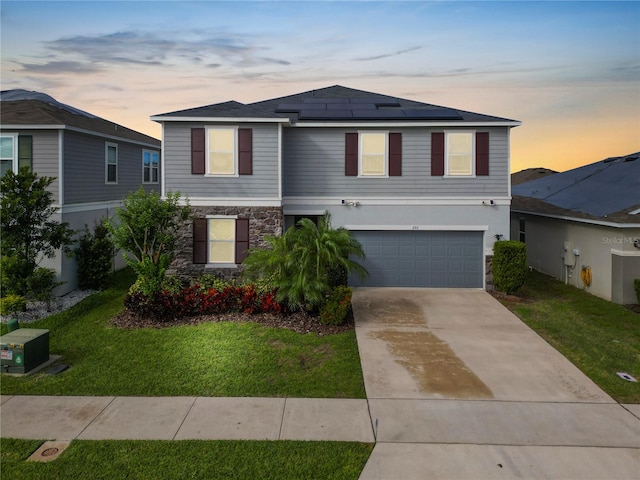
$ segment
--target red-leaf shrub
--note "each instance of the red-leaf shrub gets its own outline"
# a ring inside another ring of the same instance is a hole
[[[124,299],[125,308],[137,316],[142,317],[149,317],[159,321],[170,321],[175,318],[202,315],[212,315],[237,312],[253,314],[262,313],[280,314],[285,312],[284,307],[276,301],[276,290],[260,295],[253,285],[240,286],[230,285],[225,286],[223,290],[210,289],[205,291],[200,285],[196,284],[176,292],[165,290],[160,291],[150,298],[134,288]]]

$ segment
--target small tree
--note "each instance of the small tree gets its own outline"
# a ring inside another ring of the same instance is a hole
[[[330,222],[330,217],[327,213],[317,224],[305,217],[294,227],[289,228],[282,237],[272,237],[266,238],[272,248],[265,250],[253,250],[244,262],[245,268],[244,275],[248,278],[268,277],[273,279],[274,285],[278,290],[277,301],[286,302],[291,309],[309,309],[316,310],[323,305],[331,288],[332,273],[340,269],[357,274],[364,278],[368,273],[365,268],[349,257],[364,258],[364,253],[361,244],[351,236],[350,232],[344,228],[333,229]]]
[[[47,189],[56,178],[50,177],[39,177],[27,167],[23,167],[17,175],[12,171],[7,171],[0,181],[0,190],[2,194],[0,202],[0,227],[2,234],[2,293],[12,293],[24,296],[28,291],[27,280],[32,277],[38,266],[38,258],[45,257],[52,258],[58,249],[67,250],[72,241],[73,230],[69,228],[68,223],[55,221],[52,217],[58,210],[53,205],[53,194]]]
[[[526,278],[527,270],[527,259],[526,246],[524,243],[516,241],[499,241],[494,243],[494,253],[492,267],[495,286],[497,290],[510,294],[514,293],[523,285]]]
[[[143,294],[151,296],[160,290],[166,270],[174,259],[177,239],[176,235],[182,223],[188,219],[190,214],[189,205],[180,206],[180,193],[169,192],[165,200],[156,192],[147,193],[141,186],[136,192],[132,193],[125,199],[123,208],[117,208],[117,221],[111,219],[105,223],[112,236],[114,245],[123,250],[123,258],[138,276],[137,284]]]

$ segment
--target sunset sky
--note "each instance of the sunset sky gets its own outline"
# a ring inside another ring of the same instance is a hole
[[[149,120],[150,115],[232,100],[248,103],[337,84],[380,93],[522,121],[523,125],[512,130],[511,171],[540,166],[562,171],[612,156],[640,151],[640,2],[411,1],[407,2],[279,1],[246,2],[106,1],[37,2],[1,0],[1,90],[20,88],[47,93],[60,101],[160,139],[160,125]]]

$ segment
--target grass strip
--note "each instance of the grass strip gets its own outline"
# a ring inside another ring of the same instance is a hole
[[[623,380],[615,373],[625,372],[640,380],[640,315],[622,306],[600,298],[580,289],[567,285],[548,276],[535,271],[530,273],[518,297],[499,298],[501,302],[573,363],[615,400],[621,403],[640,403],[640,382],[635,383]]]
[[[283,480],[320,479],[353,480],[358,478],[373,448],[372,444],[345,442],[257,441],[205,441],[195,440],[173,441],[86,441],[76,440],[54,461],[48,463],[28,462],[24,461],[39,447],[42,441],[11,439],[2,438],[0,442],[2,474],[3,480],[86,479],[152,478],[156,480],[171,479],[266,479]]]
[[[42,372],[26,377],[3,377],[0,391],[5,395],[182,396],[366,398],[355,332],[323,336],[312,334],[303,335],[284,329],[271,328],[251,323],[220,322],[155,329],[118,329],[108,322],[122,307],[122,300],[133,279],[129,271],[117,272],[110,288],[87,298],[69,310],[33,323],[29,327],[50,329],[50,353],[64,356],[62,362],[71,366],[68,370],[54,376]]]

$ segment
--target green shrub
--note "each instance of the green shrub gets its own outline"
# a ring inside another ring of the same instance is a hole
[[[52,290],[65,282],[55,282],[56,273],[53,269],[38,267],[34,272],[27,280],[28,295],[37,300],[46,302],[47,307],[47,311],[51,311]]]
[[[208,291],[212,289],[218,291],[222,291],[226,288],[230,286],[235,286],[235,282],[230,282],[218,275],[212,274],[203,274],[196,279],[194,283],[195,285],[199,285],[203,291]]]
[[[100,289],[104,288],[109,274],[112,269],[113,245],[111,241],[108,229],[104,224],[99,223],[94,226],[92,233],[85,224],[85,233],[79,239],[75,251],[78,267],[78,273],[79,287],[85,289]]]
[[[637,300],[638,300],[638,303],[640,303],[640,279],[635,279],[633,284],[634,286],[635,291]]]
[[[492,268],[495,286],[497,290],[510,294],[516,292],[524,283],[527,272],[527,259],[526,246],[524,243],[516,241],[497,241],[494,245],[494,252]]]
[[[331,293],[325,304],[322,307],[320,313],[320,320],[322,324],[329,325],[340,325],[344,323],[351,309],[352,288],[338,285]]]
[[[5,316],[20,312],[26,310],[26,301],[24,297],[14,294],[10,294],[5,297],[0,299],[0,314]]]

